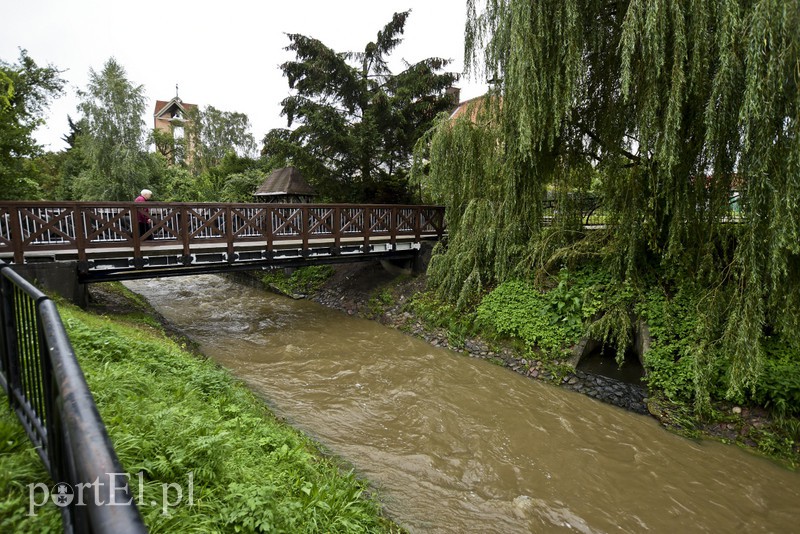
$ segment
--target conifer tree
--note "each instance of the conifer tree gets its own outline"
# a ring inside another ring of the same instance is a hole
[[[393,18],[361,52],[336,52],[315,38],[290,33],[288,50],[296,54],[297,60],[284,63],[281,67],[293,93],[283,101],[283,112],[292,130],[274,130],[267,134],[263,154],[272,159],[281,158],[301,168],[323,197],[343,201],[395,202],[408,200],[407,176],[414,144],[429,127],[436,115],[452,106],[451,98],[444,91],[458,78],[457,74],[440,72],[449,64],[449,60],[433,57],[406,66],[402,73],[392,74],[388,57],[399,44],[410,11],[394,14]]]

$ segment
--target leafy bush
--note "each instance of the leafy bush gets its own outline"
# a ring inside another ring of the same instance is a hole
[[[556,355],[579,340],[582,329],[582,302],[580,297],[568,290],[566,283],[547,293],[540,292],[527,282],[512,280],[502,284],[483,298],[477,309],[477,321],[479,326],[490,330],[501,336],[519,339],[524,342],[529,349],[539,348],[550,355]]]
[[[650,349],[644,355],[644,363],[647,373],[645,380],[651,388],[662,391],[672,401],[689,402],[693,399],[695,391],[696,345],[697,316],[695,311],[696,295],[690,291],[682,291],[669,299],[659,287],[646,292],[638,301],[634,311],[647,323],[652,338]]]
[[[383,289],[375,292],[371,295],[367,305],[367,312],[370,317],[377,317],[383,314],[394,302],[394,298],[390,290],[384,287]]]
[[[475,313],[463,310],[459,311],[456,305],[439,300],[433,292],[424,292],[414,295],[407,305],[408,309],[412,310],[430,328],[444,328],[448,332],[449,343],[454,346],[459,346],[466,337],[474,333]]]
[[[262,277],[262,282],[267,286],[273,285],[286,294],[311,294],[318,290],[327,279],[333,274],[334,270],[332,266],[328,265],[302,267],[295,270],[288,276],[281,270],[274,270],[270,271]]]
[[[781,416],[800,414],[800,350],[787,341],[776,336],[771,336],[764,342],[767,356],[762,373],[757,381],[752,397],[754,401],[766,407],[772,408]]]

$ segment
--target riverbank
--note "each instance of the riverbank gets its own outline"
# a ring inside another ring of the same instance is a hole
[[[336,265],[332,275],[307,298],[327,307],[337,309],[347,314],[376,320],[389,327],[396,328],[423,339],[435,346],[445,347],[470,357],[485,359],[532,379],[543,381],[581,393],[596,399],[637,413],[651,415],[667,429],[691,439],[710,439],[737,445],[754,452],[768,456],[793,469],[800,465],[800,443],[786,436],[786,432],[765,408],[741,406],[722,401],[714,404],[714,416],[707,420],[698,420],[687,406],[671,403],[657,393],[649,393],[644,385],[635,385],[534,359],[526,358],[509,346],[499,346],[479,338],[455,339],[445,328],[428,328],[422,318],[415,315],[407,304],[426,288],[425,274],[415,275],[390,273],[377,262]]]
[[[62,302],[57,307],[122,467],[127,470],[133,495],[148,529],[154,532],[403,532],[402,528],[386,518],[368,483],[306,436],[272,414],[262,399],[212,360],[201,356],[181,333],[161,327],[167,324],[144,300],[117,284],[90,285],[90,309],[82,310]],[[28,487],[39,482],[51,485],[18,422],[10,415],[1,419],[0,480],[6,482],[0,495],[0,531],[34,532],[59,531],[60,517],[54,504],[28,515]]]

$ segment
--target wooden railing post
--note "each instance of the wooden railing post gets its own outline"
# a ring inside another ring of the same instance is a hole
[[[189,220],[187,207],[182,205],[179,210],[178,230],[182,246],[182,256],[181,260],[183,265],[189,265],[192,263],[190,251],[190,243]]]
[[[235,256],[233,238],[233,226],[232,207],[229,203],[224,206],[225,236],[227,247],[227,261],[229,265],[235,262]]]
[[[303,257],[307,257],[310,253],[309,246],[309,241],[310,223],[309,212],[307,207],[303,206],[301,209],[301,216],[300,229],[301,233],[302,245],[302,249],[301,253]]]
[[[419,206],[415,206],[414,229],[414,233],[416,241],[420,241],[421,237],[422,221],[422,208]]]
[[[372,211],[370,207],[363,207],[363,218],[364,222],[363,226],[364,238],[363,242],[364,252],[366,253],[370,252],[369,238],[371,233],[371,211]]]
[[[274,208],[271,206],[265,206],[264,210],[265,212],[265,216],[264,235],[266,242],[266,259],[270,260],[273,256],[274,242],[273,212]]]
[[[390,210],[390,221],[389,225],[390,239],[391,250],[396,250],[397,235],[398,211],[397,207],[393,206]]]
[[[9,208],[10,223],[11,229],[12,247],[14,258],[14,263],[19,264],[25,263],[24,262],[23,235],[20,220],[20,209],[17,205]]]
[[[338,255],[340,253],[341,249],[342,221],[341,216],[341,209],[339,206],[335,206],[332,211],[333,221],[332,228],[334,240],[334,246],[332,252],[334,255]]]
[[[86,239],[86,235],[84,221],[84,208],[75,203],[72,208],[73,212],[76,245],[77,249],[78,263],[79,272],[88,272],[89,265],[86,250],[87,246]]]

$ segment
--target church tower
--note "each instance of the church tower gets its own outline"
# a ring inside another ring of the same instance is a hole
[[[178,85],[176,84],[176,96],[168,101],[157,100],[154,113],[154,129],[166,135],[175,142],[169,145],[157,142],[157,148],[170,162],[175,163],[188,160],[191,154],[193,144],[192,140],[186,137],[186,127],[191,121],[191,114],[197,109],[197,105],[183,102],[178,95]]]

